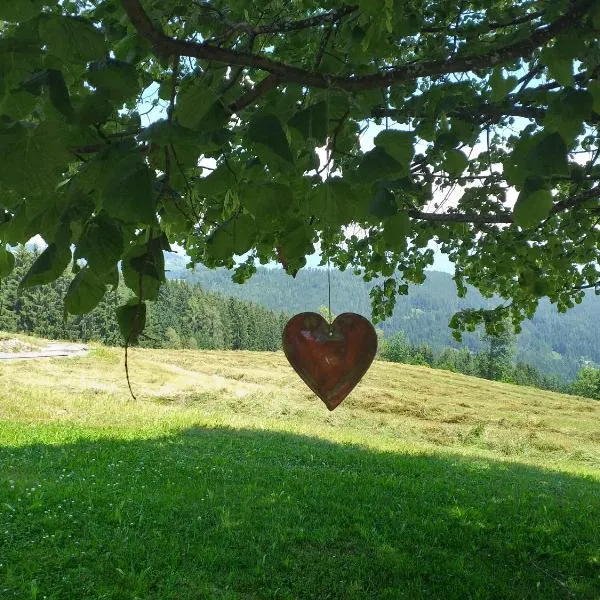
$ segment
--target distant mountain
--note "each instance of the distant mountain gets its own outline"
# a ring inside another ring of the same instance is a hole
[[[517,359],[532,364],[545,373],[571,380],[585,361],[600,363],[600,298],[590,293],[582,303],[565,314],[558,313],[555,306],[543,300],[533,320],[523,322],[523,332],[517,337]],[[253,301],[266,307],[291,314],[304,311],[315,311],[327,303],[327,272],[323,269],[302,269],[294,280],[278,268],[261,268],[244,286],[231,282],[231,273],[224,269],[211,270],[198,266],[194,272],[185,268],[187,260],[179,255],[167,254],[168,277],[196,283],[206,290]],[[471,290],[465,299],[458,298],[453,280],[449,274],[430,270],[426,282],[420,286],[411,286],[408,296],[399,297],[393,317],[378,325],[388,337],[397,331],[404,331],[412,344],[426,343],[438,350],[445,346],[458,346],[452,339],[448,323],[454,312],[469,307],[493,306],[493,302],[485,299],[475,290]],[[369,291],[372,286],[350,272],[331,271],[333,314],[350,311],[370,317],[370,304]],[[474,350],[482,348],[478,335],[468,335],[462,345]]]

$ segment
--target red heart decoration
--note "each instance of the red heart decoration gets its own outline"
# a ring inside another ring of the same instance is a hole
[[[311,390],[321,398],[330,411],[336,408],[357,384],[366,372],[373,361],[377,348],[377,336],[371,323],[359,314],[345,313],[339,315],[330,326],[321,315],[313,312],[305,312],[295,316],[288,321],[283,332],[283,350],[290,364]]]

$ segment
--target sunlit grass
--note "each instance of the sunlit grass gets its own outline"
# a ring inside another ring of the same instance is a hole
[[[381,449],[410,449],[446,451],[513,460],[581,472],[600,470],[600,402],[530,388],[498,383],[423,367],[376,361],[364,380],[336,411],[331,414],[297,377],[281,353],[172,351],[130,349],[131,380],[138,401],[131,400],[125,381],[122,350],[96,346],[88,357],[0,363],[3,397],[0,401],[0,417],[15,423],[50,422],[58,424],[64,421],[95,427],[171,430],[194,424],[258,428],[307,434],[337,441],[347,441]]]
[[[600,402],[481,380],[427,368],[376,362],[356,391],[332,414],[313,396],[278,353],[131,350],[131,379],[138,401],[128,397],[121,350],[95,346],[88,357],[0,363],[0,598],[184,598],[599,598],[600,590]]]

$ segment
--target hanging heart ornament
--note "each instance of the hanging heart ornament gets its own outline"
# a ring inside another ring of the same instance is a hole
[[[377,348],[377,337],[373,326],[366,318],[354,313],[342,313],[330,324],[319,314],[312,312],[305,312],[290,318],[283,331],[283,350],[292,367],[315,394],[320,397],[330,411],[336,408],[352,390],[364,375],[374,359]]]

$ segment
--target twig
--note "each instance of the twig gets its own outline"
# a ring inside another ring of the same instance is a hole
[[[126,379],[129,391],[131,396],[134,401],[138,400],[132,389],[129,372],[128,363],[128,351],[129,345],[127,341],[125,344],[124,356],[125,368]]]
[[[219,15],[219,20],[227,26],[229,30],[220,38],[227,37],[231,37],[235,32],[240,32],[255,36],[263,34],[276,34],[300,30],[338,21],[344,17],[358,10],[358,5],[349,5],[343,6],[338,9],[296,21],[284,21],[272,23],[267,25],[255,26],[249,23],[232,23],[226,20],[223,12],[208,4],[209,3],[194,3],[205,8],[210,8]]]

